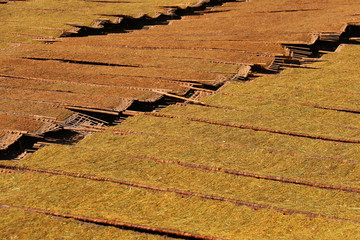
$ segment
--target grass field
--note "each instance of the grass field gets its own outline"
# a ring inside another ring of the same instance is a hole
[[[0,9],[1,13],[0,21],[2,22],[0,29],[2,36],[0,39],[10,43],[17,42],[34,43],[34,39],[41,38],[54,38],[58,37],[65,31],[72,30],[76,26],[92,26],[98,18],[110,21],[114,21],[117,15],[126,15],[135,17],[143,14],[147,14],[154,17],[159,13],[167,13],[166,9],[160,7],[170,5],[183,7],[196,3],[197,1],[172,0],[172,1],[163,0],[159,1],[149,0],[140,2],[132,0],[124,2],[108,2],[86,1],[75,0],[59,1],[39,0],[41,1],[11,2],[8,4],[3,4]],[[17,14],[21,11],[21,15]]]
[[[51,117],[61,121],[65,120],[66,118],[70,116],[72,112],[63,108],[50,104],[38,102],[30,102],[18,100],[8,99],[0,99],[0,107],[2,111],[11,113],[12,112],[16,113],[16,112],[25,114]]]
[[[276,56],[289,56],[289,50],[281,47],[281,43],[311,43],[323,32],[341,33],[346,23],[358,19],[359,5],[357,1],[296,1],[272,0],[228,3],[210,10],[208,14],[189,16],[169,24],[131,33],[68,39],[52,44],[28,44],[40,36],[54,36],[63,30],[71,29],[64,22],[83,22],[74,25],[90,26],[95,18],[122,13],[133,16],[140,12],[151,14],[158,10],[167,11],[156,6],[169,4],[164,1],[150,1],[119,3],[72,1],[40,1],[6,3],[0,11],[5,12],[0,44],[11,46],[0,56],[0,139],[3,129],[16,129],[35,133],[41,126],[41,122],[34,119],[35,114],[63,120],[72,113],[65,109],[66,104],[113,110],[129,98],[144,101],[154,101],[162,96],[156,90],[183,95],[193,86],[227,84],[201,100],[203,104],[186,104],[169,106],[156,113],[139,113],[118,125],[88,136],[75,145],[45,147],[20,161],[0,160],[0,237],[6,239],[16,238],[145,239],[162,239],[158,235],[140,234],[134,227],[130,230],[79,222],[61,217],[67,214],[147,226],[226,239],[358,239],[360,234],[360,179],[359,170],[360,143],[358,67],[360,63],[359,46],[347,45],[338,52],[324,56],[321,61],[301,68],[286,69],[282,73],[255,78],[250,81],[229,80],[245,65],[261,65],[265,69],[272,64]],[[28,212],[25,207],[58,213],[57,218],[38,213]],[[196,3],[178,0],[170,3],[182,7]],[[21,10],[24,14],[31,13],[22,19],[12,13]]]
[[[147,102],[154,102],[162,97],[159,91],[184,96],[194,86],[201,87],[205,85],[219,86],[229,80],[246,76],[249,65],[266,69],[271,68],[276,57],[292,58],[290,50],[283,47],[282,43],[296,43],[311,44],[319,37],[321,32],[331,32],[338,35],[345,30],[346,23],[356,21],[358,6],[355,2],[345,4],[337,0],[330,5],[324,3],[303,1],[295,3],[280,1],[230,2],[178,20],[170,21],[167,25],[152,26],[140,31],[132,31],[125,34],[111,34],[96,36],[69,38],[60,38],[51,44],[35,44],[33,39],[61,36],[61,32],[74,28],[88,27],[105,16],[109,19],[100,21],[118,21],[121,13],[136,18],[145,13],[155,18],[157,13],[170,13],[168,8],[160,7],[172,5],[182,8],[204,4],[204,2],[188,1],[147,1],[107,2],[70,0],[66,1],[42,1],[11,2],[2,6],[0,44],[9,46],[1,51],[0,66],[0,92],[4,99],[15,102],[41,102],[51,105],[60,105],[63,109],[47,109],[37,104],[33,107],[20,107],[15,111],[10,108],[17,108],[14,104],[7,106],[3,104],[1,111],[32,115],[41,115],[63,119],[70,114],[62,106],[72,105],[107,111],[122,111],[123,102],[129,99]],[[241,111],[256,107],[258,112],[269,111],[267,101],[273,102],[272,111],[285,107],[287,111],[296,111],[297,107],[307,105],[308,117],[312,117],[321,123],[323,127],[321,131],[309,128],[310,132],[328,131],[345,135],[355,127],[357,118],[352,115],[341,114],[341,118],[350,117],[351,124],[333,129],[329,122],[334,116],[330,113],[322,120],[322,111],[312,111],[312,107],[350,111],[358,111],[357,95],[351,93],[356,85],[356,71],[337,81],[343,72],[336,70],[343,67],[336,63],[323,63],[327,65],[325,72],[334,76],[325,90],[320,89],[325,77],[317,79],[316,69],[299,79],[290,86],[285,74],[281,78],[271,81],[272,77],[263,79],[269,84],[259,84],[243,85],[249,90],[233,91],[231,85],[227,89],[233,94],[207,98],[214,104],[229,106],[235,101],[240,104],[246,100],[247,106],[238,107]],[[229,121],[264,122],[263,127],[269,126],[280,127],[271,121],[272,113],[268,117],[255,113],[249,113],[238,118],[236,113],[218,111],[213,114],[227,114]],[[298,131],[291,117],[277,116],[288,123],[289,130]],[[313,76],[308,88],[302,86],[303,79]],[[262,91],[270,91],[274,94],[265,99],[261,99]],[[295,75],[305,70],[287,70]],[[259,89],[259,95],[248,93]],[[16,13],[21,11],[21,18]],[[128,24],[138,21],[133,19]],[[298,86],[303,87],[300,93]]]
[[[237,239],[241,238],[252,239],[259,237],[265,238],[270,236],[284,239],[293,236],[323,236],[335,239],[339,237],[350,239],[358,234],[358,224],[344,221],[319,218],[310,218],[300,215],[285,215],[272,210],[261,209],[256,211],[244,206],[237,206],[231,203],[219,203],[208,200],[203,200],[196,197],[183,198],[174,194],[150,191],[109,183],[102,183],[80,179],[71,179],[61,176],[43,176],[24,173],[26,174],[10,174],[2,175],[2,201],[16,205],[28,206],[62,212],[83,215],[89,215],[100,218],[130,222],[168,228],[230,239]],[[64,202],[60,199],[69,199]],[[28,198],[23,198],[25,193]],[[301,228],[297,227],[301,224]]]
[[[115,150],[111,151],[109,146],[103,146],[100,151],[95,147],[90,148],[86,146],[100,146],[99,142],[89,140],[74,147],[52,148],[42,154],[38,154],[36,159],[27,161],[25,165],[30,167],[61,170],[85,174],[91,174],[162,187],[167,187],[235,199],[263,204],[267,204],[282,208],[288,208],[315,213],[360,220],[360,212],[356,210],[359,194],[337,191],[330,191],[326,189],[318,189],[304,186],[247,177],[211,171],[203,171],[174,164],[159,163],[151,159],[151,155],[140,150],[137,154],[149,158],[141,159],[130,155],[136,151],[132,146],[127,150],[119,147]],[[296,167],[303,165],[303,171],[310,169],[309,165],[313,165],[313,169],[325,167],[315,163],[316,159],[308,158],[302,161],[297,158],[288,157],[284,160],[275,157],[271,158],[271,154],[258,154],[258,158],[267,159],[266,163],[261,164],[262,171],[250,165],[245,169],[235,162],[236,160],[244,162],[256,161],[256,159],[243,159],[239,157],[229,166],[204,159],[200,161],[193,160],[190,154],[188,158],[183,157],[185,153],[173,150],[172,154],[178,154],[181,158],[168,158],[162,157],[161,159],[231,169],[255,173],[269,176],[278,176],[312,181],[325,184],[344,185],[359,188],[359,184],[356,180],[358,172],[354,164],[332,163],[332,168],[339,168],[330,174],[323,171],[321,177],[315,178],[309,174],[300,176]],[[157,141],[140,137],[129,136],[121,138],[112,136],[112,146],[121,146],[127,143],[133,145],[135,141],[144,144],[150,140],[157,148]],[[194,145],[176,142],[178,146],[188,149],[188,153],[197,151]],[[225,153],[218,154],[208,146],[206,150],[209,155],[225,155]],[[286,172],[282,169],[291,162],[296,166]],[[226,151],[228,157],[241,153]],[[344,172],[352,168],[352,172],[344,176]],[[204,145],[197,144],[197,148],[204,148]],[[51,157],[51,153],[56,153],[56,157]],[[307,196],[310,190],[312,194]],[[336,204],[342,202],[341,206]],[[321,203],[317,199],[322,199]]]
[[[319,105],[340,103],[336,97],[328,98],[320,91],[313,91],[321,101],[303,97],[304,89],[311,87],[321,90],[331,82],[319,77],[322,71],[329,72],[335,64],[346,64],[344,76],[351,80],[353,71],[345,71],[355,67],[358,61],[355,54],[358,46],[345,46],[344,51],[326,56],[327,62],[313,64],[318,70],[287,70],[278,76],[262,77],[249,82],[233,82],[222,88],[214,95],[201,99],[207,103],[235,108],[230,110],[195,105],[166,107],[159,115],[140,115],[130,118],[120,125],[105,132],[89,136],[74,146],[52,146],[41,149],[31,157],[16,164],[34,169],[58,170],[86,177],[82,179],[69,176],[55,176],[38,172],[2,174],[4,195],[1,201],[7,204],[36,208],[113,220],[118,220],[230,239],[276,238],[280,239],[299,238],[353,239],[359,233],[357,229],[360,219],[358,202],[360,185],[358,162],[359,144],[331,140],[327,141],[270,132],[216,125],[193,120],[200,119],[236,124],[243,124],[281,130],[346,139],[359,139],[357,114],[286,102],[297,96],[302,96],[301,101]],[[348,85],[340,90],[331,92],[332,96],[343,96],[348,98],[342,107],[355,108],[347,103],[356,97],[356,80],[353,85]],[[292,87],[291,81],[294,85],[293,90],[287,94],[269,90],[275,84]],[[87,175],[103,177],[111,181],[92,181]],[[297,213],[284,216],[283,209]],[[258,203],[258,211],[248,207]],[[181,191],[186,191],[191,194],[185,198]],[[233,204],[241,201],[245,206]],[[28,197],[22,198],[25,193]]]
[[[135,233],[131,231],[122,230],[112,227],[98,226],[86,223],[78,222],[74,220],[62,219],[50,216],[46,216],[35,213],[29,213],[19,209],[8,209],[2,208],[0,211],[1,215],[7,217],[2,217],[0,226],[1,232],[0,236],[11,239],[42,239],[46,238],[51,239],[65,238],[88,239],[94,239],[98,238],[107,239],[119,238],[126,239],[163,239],[159,236],[154,236],[147,234]]]
[[[4,113],[0,113],[0,121],[2,128],[0,129],[5,130],[14,130],[23,131],[34,132],[40,128],[41,124],[41,122],[40,122],[28,117]]]

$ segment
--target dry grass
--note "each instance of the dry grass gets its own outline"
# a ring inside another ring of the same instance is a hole
[[[307,103],[320,106],[329,106],[348,109],[359,110],[360,86],[357,80],[358,74],[356,70],[359,66],[360,62],[355,56],[350,55],[345,52],[341,52],[338,54],[331,54],[324,57],[325,62],[314,64],[313,66],[319,68],[314,70],[304,69],[287,69],[278,77],[265,77],[250,83],[234,84],[223,89],[224,93],[228,92],[239,96],[233,97],[242,101],[246,101],[252,102],[257,102],[263,105],[268,104],[275,104],[270,100],[278,100],[301,103]],[[359,50],[359,46],[354,46],[344,48],[355,52]],[[262,100],[250,99],[254,97],[270,99],[268,100]],[[222,99],[229,98],[224,96],[218,96],[218,103]],[[293,104],[286,104],[289,106],[297,107]],[[216,98],[209,101],[217,102]]]
[[[180,115],[183,117],[187,117],[233,124],[241,124],[247,126],[254,126],[269,129],[323,136],[335,138],[352,139],[359,140],[360,129],[358,124],[359,118],[356,114],[317,109],[309,107],[297,106],[284,106],[284,104],[278,103],[273,104],[269,103],[270,107],[258,105],[250,109],[251,106],[247,106],[244,111],[226,110],[216,110],[194,106],[185,109],[179,114],[179,109],[175,107],[167,109],[168,114]],[[231,102],[237,104],[246,104],[247,100],[241,101],[237,101],[236,97],[220,97],[216,100],[221,99],[220,101],[216,101],[217,105],[229,106]],[[259,101],[255,101],[254,105]]]
[[[267,204],[279,207],[360,220],[360,211],[353,209],[358,207],[359,194],[320,189],[304,186],[251,178],[189,168],[172,164],[160,163],[147,159],[140,159],[126,155],[136,152],[142,156],[155,157],[144,150],[152,145],[152,149],[162,146],[168,152],[172,151],[172,156],[161,156],[162,158],[189,163],[202,164],[218,167],[225,167],[224,162],[217,164],[212,161],[220,161],[220,155],[225,155],[243,164],[251,160],[255,162],[256,158],[250,159],[233,158],[234,156],[245,154],[238,150],[222,149],[224,154],[216,154],[216,147],[205,147],[206,144],[187,144],[182,141],[175,141],[174,145],[187,149],[188,157],[183,157],[187,152],[168,148],[170,142],[158,141],[154,137],[134,136],[118,136],[110,134],[90,138],[74,147],[52,147],[37,153],[37,158],[32,158],[22,164],[28,166],[38,168],[53,169],[85,174],[91,174],[162,187],[179,189],[263,204]],[[301,162],[298,158],[288,157],[285,161],[265,153],[259,154],[257,158],[266,157],[267,162],[262,164],[262,173],[278,176],[292,177],[300,171],[294,167],[290,170],[295,172],[292,176],[287,172],[280,172],[280,165],[287,165],[291,162],[298,167],[303,164],[303,170],[307,169],[312,163],[314,168],[321,168],[320,164],[315,165],[317,159],[308,158]],[[328,183],[339,185],[344,184],[352,178],[357,178],[358,171],[354,170],[349,176],[339,176],[341,172],[357,165],[353,164],[346,164],[332,163],[333,167],[337,166],[339,170],[330,174],[325,173],[315,182]],[[209,156],[217,155],[210,161],[201,157],[200,148]],[[239,169],[239,164],[234,163],[226,168]],[[247,171],[260,171],[249,164]],[[305,174],[300,179],[309,180]],[[360,184],[355,183],[351,185],[359,188]],[[201,160],[194,160],[195,155]],[[341,207],[336,204],[342,202]],[[317,199],[322,199],[321,203]],[[308,195],[309,191],[313,193]]]
[[[136,17],[140,14],[148,14],[153,17],[159,12],[166,13],[166,9],[159,8],[159,6],[166,5],[180,5],[185,7],[185,4],[195,4],[197,1],[174,0],[170,1],[165,0],[159,1],[132,1],[113,3],[104,3],[93,1],[67,0],[68,1],[45,1],[37,1],[15,2],[8,4],[2,6],[0,21],[4,22],[0,26],[1,32],[10,33],[22,33],[24,38],[20,40],[15,35],[7,40],[10,42],[18,41],[25,42],[33,42],[33,39],[41,37],[47,38],[50,37],[57,37],[61,34],[62,30],[70,30],[72,27],[66,23],[84,26],[91,26],[96,19],[102,18],[106,15],[119,15],[124,14]],[[105,17],[110,21],[115,20],[115,17]]]
[[[23,131],[34,132],[39,129],[40,125],[41,127],[41,122],[35,120],[31,118],[19,116],[20,115],[12,115],[4,114],[0,113],[0,125],[2,129],[9,130],[14,130]]]
[[[0,110],[3,111],[11,113],[12,112],[34,115],[44,116],[56,118],[58,120],[64,120],[71,115],[71,111],[67,110],[62,107],[58,107],[50,104],[33,102],[22,101],[7,99],[0,99]]]
[[[36,101],[38,100],[56,104],[56,103],[61,104],[73,105],[90,107],[107,108],[112,109],[117,107],[121,103],[121,99],[119,97],[111,96],[107,96],[96,94],[92,95],[89,99],[89,95],[67,92],[62,92],[47,90],[20,89],[12,89],[0,88],[0,94],[6,98],[21,100],[25,101],[29,100],[32,101]]]
[[[192,105],[181,107],[172,106],[165,109],[161,113],[181,116],[173,119],[141,115],[130,118],[115,129],[122,130],[132,130],[133,134],[117,135],[109,131],[93,135],[83,140],[74,147],[69,146],[44,148],[20,164],[36,168],[54,169],[114,178],[162,187],[179,189],[303,211],[359,220],[359,194],[245,177],[181,166],[177,164],[159,163],[148,158],[154,158],[224,168],[270,176],[275,176],[333,185],[360,188],[358,160],[359,154],[359,145],[303,138],[189,121],[186,117],[199,118],[232,123],[260,126],[337,137],[358,139],[358,119],[357,114],[320,109],[271,100],[263,100],[241,96],[245,92],[250,96],[275,99],[284,96],[274,91],[258,91],[261,87],[276,81],[274,77],[257,79],[253,82],[229,84],[218,93],[201,100],[214,104],[232,107],[243,111],[228,110]],[[296,215],[280,215],[274,210],[252,210],[248,208],[211,200],[200,200],[195,197],[185,198],[176,195],[131,188],[131,196],[116,197],[121,192],[130,192],[129,187],[117,186],[115,190],[112,183],[94,183],[90,181],[78,184],[79,189],[68,189],[69,180],[64,177],[48,177],[61,184],[42,186],[41,194],[46,194],[58,202],[58,195],[77,194],[83,203],[72,209],[70,213],[130,220],[139,223],[149,223],[159,226],[202,234],[234,239],[254,239],[271,237],[280,239],[297,238],[301,239],[322,238],[333,239],[354,237],[344,235],[349,231],[357,235],[356,225],[331,223],[327,220]],[[4,199],[12,199],[14,204],[43,208],[57,206],[55,210],[68,211],[74,200],[54,204],[33,201],[31,195],[27,200],[16,198],[27,190],[7,191]],[[279,84],[300,84],[303,80],[302,88],[313,85],[303,81],[311,76],[314,71],[287,70],[279,78]],[[16,181],[18,187],[26,183],[30,195],[43,185],[40,175],[34,183],[29,183],[14,176],[17,180],[6,179],[4,184],[9,190]],[[340,52],[329,56],[332,64],[337,57],[346,59]],[[317,87],[326,86],[328,81],[313,77],[319,81]],[[331,62],[318,64],[325,73]],[[357,60],[353,57],[346,67],[352,69]],[[350,51],[345,48],[344,54],[353,56],[354,50]],[[300,89],[292,94],[301,96],[304,92]],[[96,195],[98,201],[92,201],[92,194]],[[129,207],[119,213],[120,206]],[[235,96],[223,95],[225,91]],[[47,192],[43,193],[43,189],[52,189]],[[138,158],[128,154],[143,156]],[[104,207],[98,209],[100,202]],[[350,70],[345,76],[352,75]]]
[[[290,33],[288,37],[284,35],[277,36],[277,33],[286,33],[335,32],[339,32],[344,22],[350,22],[356,19],[354,15],[359,9],[355,0],[350,3],[344,4],[344,2],[339,0],[333,1],[331,5],[324,2],[308,2],[302,1],[303,3],[296,2],[267,0],[241,4],[237,3],[228,3],[220,8],[226,12],[214,13],[205,18],[195,17],[186,17],[187,21],[177,22],[169,26],[169,31],[175,29],[185,34],[189,31],[196,31],[197,34],[208,34],[212,32],[239,35],[237,39],[247,37],[247,40],[260,40],[268,38],[267,40],[287,41],[293,37]],[[157,28],[158,32],[165,32],[164,28]],[[259,39],[256,33],[260,33],[264,36]],[[256,34],[247,35],[248,31]],[[235,17],[239,21],[232,21]],[[290,11],[292,10],[301,10],[299,11]],[[331,20],[328,19],[331,15]]]
[[[297,102],[354,109],[358,107],[358,89],[357,76],[358,62],[357,47],[328,57],[329,62],[314,64],[320,70],[288,70],[278,77],[265,77],[246,83],[231,83],[217,94],[202,100],[209,103],[238,109],[228,110],[192,105],[180,108],[175,106],[164,109],[162,113],[180,116],[176,119],[160,118],[140,115],[129,119],[116,128],[148,133],[154,135],[115,135],[109,131],[88,137],[76,146],[46,147],[18,164],[39,168],[55,169],[115,178],[163,187],[175,188],[333,216],[360,220],[358,194],[317,188],[238,176],[183,167],[175,164],[161,164],[150,160],[132,157],[126,154],[132,154],[262,174],[336,185],[360,188],[358,160],[359,156],[359,145],[317,140],[257,131],[226,127],[190,121],[186,117],[197,118],[333,137],[360,139],[359,118],[357,114],[320,109],[295,103]],[[28,173],[24,174],[1,174],[0,202],[61,212],[135,223],[233,239],[359,239],[358,223],[299,215],[289,215],[266,209],[255,210],[230,203],[147,190],[108,182],[100,182],[68,177]],[[305,8],[321,8],[321,11],[277,12],[295,7],[294,2],[265,0],[241,4],[231,2],[224,7],[234,12],[213,13],[207,24],[194,25],[199,17],[189,17],[187,21],[174,22],[166,28],[156,27],[151,30],[126,35],[127,41],[142,36],[130,46],[136,47],[149,46],[158,49],[132,49],[120,46],[123,42],[112,48],[101,48],[104,60],[107,56],[116,59],[111,50],[115,49],[124,55],[152,56],[147,66],[152,66],[161,56],[172,57],[202,58],[196,62],[204,71],[213,65],[203,64],[204,58],[240,62],[246,61],[253,62],[272,59],[266,57],[216,51],[184,49],[192,45],[181,45],[180,40],[198,41],[199,46],[207,49],[218,44],[200,43],[201,40],[274,41],[310,41],[310,32],[327,31],[339,31],[342,21],[350,21],[359,9],[355,2],[313,3],[302,1],[301,6]],[[93,66],[12,59],[6,59],[0,67],[1,73],[58,80],[75,79],[79,82],[110,83],[124,75],[129,83],[138,76],[153,78],[175,78],[179,80],[215,81],[219,75],[214,73],[194,71],[198,66],[185,71],[165,68],[167,60],[156,65],[159,69]],[[110,96],[107,101],[93,89],[63,83],[38,85],[29,82],[32,87],[47,90],[48,94],[22,90],[29,94],[23,99],[44,99],[65,101],[64,96],[72,101],[87,103],[81,96],[85,96],[85,90],[95,94],[92,100],[101,101],[102,106],[113,106],[117,95],[113,92],[107,92]],[[56,53],[43,53],[37,56],[54,57],[61,52],[61,58],[85,59],[96,60],[96,54],[74,56],[76,47],[84,45],[84,51],[92,48],[93,39],[88,41],[75,40],[79,45],[70,47],[71,41],[64,42],[74,53],[68,55],[63,47],[54,47]],[[160,39],[177,40],[177,49],[170,49],[168,44],[152,43]],[[15,98],[20,96],[20,91],[4,91],[0,94]],[[77,93],[63,93],[55,95],[56,90],[70,90]],[[273,46],[263,45],[262,51],[271,50]],[[129,57],[128,61],[142,61],[137,57]],[[14,119],[5,119],[5,123],[15,123]],[[219,69],[234,70],[220,65]],[[255,12],[266,11],[274,11],[264,14]],[[299,24],[298,18],[305,19]],[[18,80],[19,87],[24,83]],[[174,32],[181,32],[174,37]],[[18,211],[14,216],[21,216]],[[252,44],[251,51],[256,50]]]
[[[185,198],[169,193],[163,193],[127,187],[112,183],[103,183],[81,179],[71,179],[61,176],[43,176],[31,174],[1,174],[1,201],[9,204],[25,206],[62,212],[89,216],[155,226],[230,239],[244,239],[265,238],[269,236],[277,238],[306,237],[323,237],[335,239],[339,238],[350,239],[357,236],[358,224],[347,222],[317,218],[310,218],[299,215],[285,215],[269,210],[259,210],[255,211],[247,207],[239,206],[229,203],[214,202],[210,200],[202,200],[195,197]]]
[[[122,76],[154,78],[158,78],[178,80],[203,82],[213,84],[220,78],[225,78],[226,75],[192,70],[188,70],[161,68],[124,67],[102,66],[82,64],[76,64],[64,63],[53,61],[46,61],[24,60],[12,58],[3,58],[1,60],[0,73],[21,76],[50,79],[69,79],[68,74],[76,74],[81,77],[85,78],[90,75],[94,75],[91,79],[98,78],[98,83],[102,83],[103,79],[108,75],[121,78]]]
[[[108,72],[101,73],[80,71],[73,70],[79,64],[71,64],[73,72],[71,69],[60,69],[70,65],[65,63],[57,63],[59,69],[48,69],[55,66],[48,62],[44,62],[41,64],[42,68],[38,67],[39,62],[33,61],[24,61],[17,61],[4,64],[2,73],[6,75],[8,74],[21,78],[19,79],[15,79],[1,78],[3,83],[11,86],[13,81],[15,85],[18,82],[25,82],[30,85],[36,85],[36,83],[40,83],[46,86],[46,84],[56,86],[56,84],[66,84],[70,90],[73,88],[88,88],[90,87],[102,89],[109,89],[109,87],[119,90],[128,88],[145,88],[168,89],[168,90],[178,94],[183,94],[187,91],[186,87],[182,86],[176,82],[163,79],[142,76],[129,76],[118,74],[111,74],[111,67],[107,67]],[[20,80],[22,77],[26,79]]]
[[[163,237],[123,230],[113,227],[107,227],[94,225],[80,222],[73,220],[57,218],[36,213],[31,213],[18,209],[0,209],[1,216],[0,221],[0,237],[4,239],[57,239],[61,238],[82,239],[129,239],[133,240],[142,239],[163,239]]]
[[[164,68],[210,72],[235,73],[238,67],[235,65],[214,63],[209,60],[199,58],[203,54],[199,54],[196,58],[186,58],[185,53],[179,54],[180,51],[176,51],[171,55],[166,56],[162,51],[155,51],[150,49],[146,50],[150,46],[145,46],[144,49],[134,49],[130,47],[125,47],[117,46],[110,42],[104,42],[100,40],[95,40],[91,43],[87,43],[85,39],[82,38],[83,42],[78,43],[71,41],[67,41],[52,45],[47,46],[39,45],[28,46],[24,47],[24,50],[19,51],[18,55],[22,57],[35,58],[56,59],[60,59],[76,61],[83,61],[108,64],[131,65],[131,66],[148,67]],[[211,57],[213,61],[216,60],[221,61],[215,53]],[[206,48],[202,51],[196,51],[199,53],[206,52]],[[125,44],[130,44],[134,41],[130,41]],[[235,62],[242,59],[234,59]],[[73,40],[76,38],[72,38],[69,40]],[[95,48],[97,52],[93,52]]]
[[[187,168],[175,165],[157,163],[150,160],[134,158],[124,154],[134,154],[144,156],[231,169],[273,176],[277,176],[343,186],[360,187],[357,159],[359,151],[359,145],[330,142],[217,126],[180,119],[157,118],[149,116],[137,116],[128,120],[118,128],[163,135],[158,137],[147,135],[128,135],[118,136],[109,132],[91,136],[78,144],[78,148],[67,147],[57,148],[46,148],[40,151],[32,158],[23,163],[28,166],[93,174],[159,186],[176,188],[231,198],[335,216],[359,219],[357,194],[353,194],[275,182]],[[272,128],[281,127],[281,129],[351,138],[357,138],[357,130],[346,131],[338,125],[357,127],[357,115],[353,114],[312,108],[308,106],[299,106],[294,109],[293,105],[268,100],[264,106],[260,105],[258,99],[240,97],[241,91],[250,91],[252,83],[258,87],[269,82],[265,78],[249,83],[230,84],[221,91],[228,91],[236,96],[217,94],[202,100],[215,104],[240,108],[245,112],[195,106],[179,107],[167,107],[162,113],[185,116],[251,125],[255,124]],[[293,79],[292,74],[301,80],[301,73],[295,70],[291,75],[289,70],[279,78],[284,84]],[[262,212],[260,217],[256,212],[249,214],[257,221],[268,215]],[[261,97],[274,98],[272,91],[261,91]],[[261,231],[262,227],[268,228],[270,221],[263,225],[256,224],[256,232]],[[217,233],[233,231],[223,226]],[[290,216],[289,221],[295,221],[295,226],[299,226],[295,216]],[[281,227],[287,229],[293,228],[283,222]],[[273,237],[277,234],[272,230],[269,234]],[[304,236],[314,236],[312,232]],[[252,90],[255,95],[259,90]],[[259,113],[263,116],[255,118]],[[245,88],[241,84],[250,86]],[[326,64],[322,67],[327,70]],[[253,221],[246,218],[249,223]],[[182,211],[187,212],[182,206]]]

